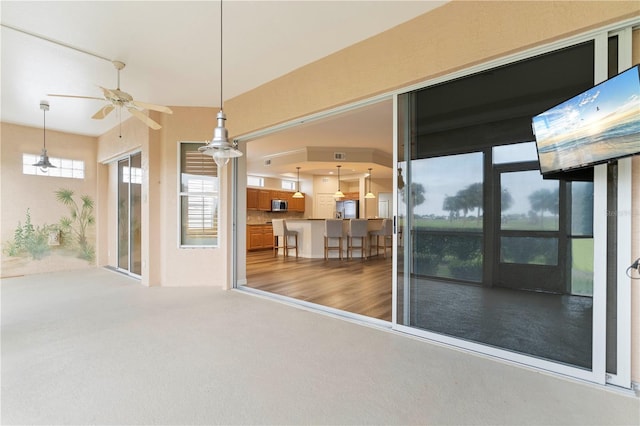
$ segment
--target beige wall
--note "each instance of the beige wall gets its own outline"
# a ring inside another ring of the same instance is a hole
[[[117,266],[117,218],[115,213],[117,204],[117,169],[115,161],[125,155],[137,152],[142,152],[143,183],[142,191],[142,284],[150,286],[156,285],[169,286],[227,286],[227,255],[225,251],[225,227],[221,228],[221,248],[185,249],[178,248],[179,241],[178,190],[178,141],[203,141],[210,138],[214,127],[217,109],[203,108],[172,107],[173,115],[154,113],[152,117],[164,127],[157,131],[150,130],[136,119],[130,119],[122,124],[122,138],[120,138],[120,129],[116,128],[99,138],[98,160],[109,163],[109,188],[107,192],[108,216],[107,237],[108,265]]]
[[[404,24],[308,65],[226,102],[225,111],[229,119],[227,123],[231,135],[241,135],[300,117],[412,84],[522,50],[547,43],[612,22],[638,15],[637,1],[620,2],[600,1],[589,2],[573,1],[526,2],[484,1],[474,2],[454,1]]]
[[[47,153],[51,157],[81,160],[85,161],[85,179],[80,179],[26,175],[22,174],[22,153],[40,154],[43,144],[43,128],[34,128],[2,123],[0,144],[1,156],[1,192],[2,196],[1,215],[1,242],[4,249],[9,240],[13,240],[14,232],[19,222],[24,225],[26,212],[30,209],[31,221],[34,226],[52,225],[59,222],[61,217],[69,216],[68,208],[56,200],[55,191],[61,188],[73,190],[78,203],[80,195],[88,195],[95,203],[97,194],[96,145],[96,138],[46,130]],[[91,262],[77,258],[76,254],[55,248],[49,255],[40,260],[32,260],[28,258],[11,258],[2,250],[2,276],[9,276],[81,268],[95,265],[95,261]],[[91,226],[87,235],[91,244],[95,246],[95,226]]]
[[[368,180],[364,185],[361,194],[361,205],[365,206],[361,213],[361,217],[374,218],[378,215],[378,193],[383,192],[389,193],[393,192],[393,181],[390,179],[371,179],[371,192],[377,197],[374,199],[365,199],[363,196],[368,189]]]

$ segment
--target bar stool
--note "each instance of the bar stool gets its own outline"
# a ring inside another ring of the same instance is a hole
[[[391,219],[383,219],[382,226],[379,230],[375,230],[369,231],[370,242],[369,249],[369,256],[371,256],[372,249],[374,246],[371,239],[375,237],[375,241],[376,255],[380,254],[379,253],[379,248],[383,247],[384,251],[384,256],[386,259],[387,248],[392,249],[392,242],[393,224]],[[382,247],[380,244],[380,237],[383,237],[383,242]]]
[[[298,235],[297,231],[288,230],[284,219],[273,219],[272,221],[274,242],[273,247],[275,257],[278,253],[279,249],[282,248],[283,249],[284,257],[288,257],[288,251],[291,249],[295,249],[295,255],[298,259]],[[295,242],[294,246],[289,246],[289,237],[292,237],[293,235]]]
[[[344,236],[343,229],[343,219],[325,219],[324,244],[324,260],[328,259],[328,254],[329,250],[339,250],[339,259],[343,259],[343,251],[342,247],[343,245],[342,241]],[[330,239],[338,239],[338,246],[330,246]]]
[[[366,240],[368,236],[368,219],[349,219],[348,241],[347,254],[349,259],[349,257],[353,258],[353,250],[360,250],[361,254],[361,258],[367,258],[366,252],[365,250]],[[360,239],[360,245],[354,245],[354,239]]]

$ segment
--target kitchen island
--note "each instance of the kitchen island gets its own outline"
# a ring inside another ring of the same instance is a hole
[[[288,230],[298,231],[298,257],[320,259],[324,258],[324,241],[325,219],[287,219],[286,222]],[[349,219],[343,219],[343,231],[344,235],[343,242],[343,254],[346,259],[347,239],[347,233],[349,225]],[[369,219],[368,226],[368,230],[379,230],[382,226],[382,219]],[[330,245],[338,245],[337,239],[331,239]],[[338,257],[338,253],[330,253],[329,254],[330,258]],[[368,237],[365,246],[367,250],[368,245]],[[280,249],[278,255],[282,254],[282,249]]]

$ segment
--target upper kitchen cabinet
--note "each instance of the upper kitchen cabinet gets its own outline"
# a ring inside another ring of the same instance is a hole
[[[271,201],[273,197],[272,191],[268,190],[267,190],[262,189],[258,190],[258,210],[265,211],[270,211],[271,209]]]
[[[290,194],[289,203],[289,210],[295,212],[304,212],[305,210],[305,198],[293,198],[292,195],[294,194]]]
[[[294,212],[305,212],[305,199],[301,198],[297,199],[293,197],[293,192],[252,188],[247,188],[246,194],[247,198],[247,210],[271,211],[271,201],[275,199],[280,200],[284,200],[288,202],[288,210]]]
[[[246,205],[247,210],[258,210],[259,202],[259,190],[254,188],[247,188],[247,194]]]
[[[251,210],[270,211],[271,209],[272,191],[263,189],[247,188],[246,192],[247,196],[247,210]]]

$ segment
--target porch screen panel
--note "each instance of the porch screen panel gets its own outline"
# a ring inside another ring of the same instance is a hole
[[[588,172],[580,176],[560,175],[547,182],[540,176],[536,158],[529,158],[532,140],[531,117],[593,86],[594,46],[589,42],[401,95],[398,99],[398,242],[399,246],[397,304],[398,324],[517,353],[586,369],[592,366],[592,297],[589,286],[591,271],[571,256],[577,249],[588,257],[591,249],[588,229],[585,241],[575,242],[576,228],[593,219],[588,209],[592,188]],[[531,175],[536,185],[553,195],[559,207],[542,212],[535,203],[534,190],[509,177]],[[549,270],[561,284],[550,291],[532,281],[532,277],[544,277]],[[494,147],[515,146],[515,150],[500,149],[500,157],[494,160]],[[572,190],[571,182],[577,179],[581,182]],[[530,256],[527,247],[535,248],[535,256]],[[525,156],[509,154],[525,150]],[[577,292],[578,274],[582,284]]]

